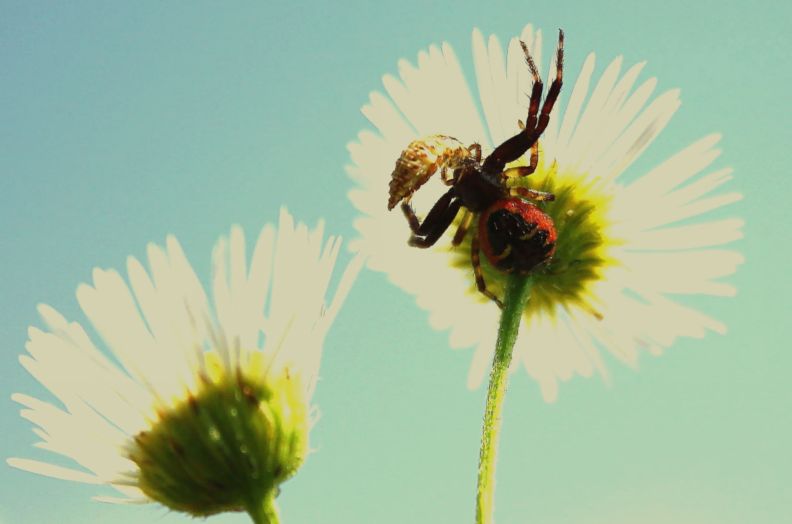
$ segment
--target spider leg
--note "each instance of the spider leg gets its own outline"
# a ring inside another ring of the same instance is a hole
[[[441,196],[428,213],[419,227],[415,234],[419,236],[426,236],[446,220],[446,216],[454,198],[454,192],[452,188]],[[443,229],[445,230],[448,226],[446,225]]]
[[[499,145],[484,161],[483,169],[491,173],[500,173],[507,164],[519,158],[536,142],[535,130],[543,88],[543,84],[535,64],[526,44],[520,40],[525,56],[526,62],[532,75],[533,83],[527,120],[519,133]]]
[[[514,177],[525,177],[534,173],[538,164],[538,140],[531,148],[531,155],[530,164],[527,166],[518,166],[507,168],[503,171],[503,178],[506,179]]]
[[[525,198],[537,201],[555,201],[555,195],[551,193],[535,190],[529,188],[521,187],[516,187],[511,190]]]
[[[471,222],[474,214],[469,211],[465,210],[463,213],[463,217],[461,222],[456,231],[452,241],[452,246],[457,246],[461,244],[466,234]]]
[[[401,205],[401,209],[407,220],[411,230],[416,236],[426,236],[428,232],[434,227],[433,225],[449,206],[453,196],[453,191],[449,190],[436,202],[422,223],[418,218],[410,204],[411,197],[405,198]]]
[[[525,129],[530,133],[536,128],[537,115],[539,111],[539,106],[543,89],[543,83],[537,69],[526,43],[520,40],[520,43],[524,53],[526,61],[532,76],[533,83],[527,119],[525,123]]]
[[[420,227],[420,222],[410,204],[410,199],[406,198],[401,204],[401,209],[407,220],[410,228],[413,233],[416,233]]]
[[[563,65],[564,35],[563,30],[559,30],[559,37],[556,55],[556,76],[551,84],[544,102],[535,132],[538,139],[549,123],[550,114],[559,95],[562,86],[563,76]]]
[[[480,248],[478,235],[474,235],[471,245],[471,259],[478,291],[480,292],[492,300],[503,310],[503,303],[500,299],[487,289],[482,270],[480,260],[480,256],[479,252]]]
[[[438,221],[435,223],[433,228],[426,232],[426,236],[422,237],[413,234],[407,243],[413,247],[426,248],[433,246],[448,228],[453,221],[461,207],[461,201],[457,199],[451,202],[451,203],[442,215],[438,216]],[[424,225],[427,223],[425,219]]]
[[[468,150],[473,154],[476,161],[480,163],[482,156],[482,152],[481,145],[477,143],[474,143],[468,147]]]
[[[461,200],[455,198],[454,188],[450,188],[435,204],[422,222],[419,222],[409,205],[406,206],[409,212],[405,210],[405,205],[402,205],[402,209],[407,217],[413,232],[408,242],[412,246],[416,247],[427,248],[435,244],[442,235],[448,228],[456,216],[462,204]]]
[[[527,176],[534,172],[538,166],[539,154],[539,143],[537,139],[531,147],[531,153],[530,162],[528,167],[530,171],[524,174],[523,176]]]
[[[532,172],[528,166],[518,166],[514,167],[506,168],[503,172],[503,178],[506,179],[518,177],[524,177],[530,175]]]
[[[548,126],[551,112],[558,98],[562,87],[563,77],[564,33],[559,28],[559,37],[556,54],[556,75],[550,86],[540,112],[538,111],[542,88],[542,84],[535,65],[525,42],[520,42],[533,77],[534,82],[530,104],[528,118],[525,124],[529,137],[525,139],[534,145]],[[533,164],[533,151],[531,164]]]
[[[484,161],[482,165],[482,170],[486,172],[496,174],[502,172],[506,164],[518,159],[537,141],[532,129],[527,128],[518,134],[508,139],[496,148]]]
[[[529,106],[528,116],[524,128],[520,133],[510,138],[497,147],[484,161],[482,169],[490,173],[500,173],[508,163],[517,159],[533,146],[549,124],[550,114],[559,95],[562,86],[564,33],[560,29],[556,60],[556,76],[552,82],[546,98],[540,109],[541,97],[543,89],[543,83],[527,46],[524,42],[520,41],[529,68],[533,79],[533,83]]]

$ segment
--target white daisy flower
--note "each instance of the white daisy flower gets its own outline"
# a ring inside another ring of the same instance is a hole
[[[542,204],[544,211],[554,219],[558,235],[557,251],[547,268],[534,274],[534,284],[515,348],[512,370],[521,365],[538,382],[546,400],[555,400],[559,381],[578,375],[607,374],[600,351],[603,347],[624,362],[635,366],[641,349],[657,354],[680,337],[702,337],[708,331],[724,333],[724,324],[671,298],[677,294],[734,295],[736,289],[718,279],[734,272],[744,259],[739,253],[716,247],[741,238],[741,219],[698,220],[698,216],[741,199],[740,193],[714,193],[731,178],[731,169],[709,169],[718,154],[719,135],[709,135],[689,145],[641,177],[622,180],[632,164],[660,133],[680,105],[678,89],[653,96],[657,80],[651,78],[635,86],[644,63],[624,69],[621,57],[612,61],[598,78],[594,75],[595,55],[587,56],[576,81],[567,80],[540,142],[540,164],[535,173],[523,180],[527,186],[555,193],[556,201]],[[362,215],[354,224],[361,236],[349,245],[367,256],[370,268],[385,272],[391,281],[415,296],[417,304],[428,311],[432,328],[449,331],[452,348],[476,347],[467,385],[477,388],[488,368],[495,343],[499,309],[476,291],[470,263],[470,242],[451,248],[452,226],[434,247],[425,251],[406,245],[410,232],[400,211],[387,212],[388,184],[395,160],[413,139],[438,134],[453,136],[464,144],[480,143],[485,153],[519,131],[518,122],[526,118],[532,79],[517,37],[510,40],[506,53],[494,35],[486,41],[480,31],[473,30],[473,61],[483,120],[453,49],[446,43],[419,53],[416,66],[405,60],[399,61],[399,78],[387,74],[383,79],[386,94],[374,91],[362,111],[378,131],[364,130],[349,147],[352,163],[347,170],[358,186],[348,195]],[[426,213],[444,189],[437,176],[416,193],[413,203],[419,215]],[[542,33],[526,26],[519,39],[527,43],[538,66],[542,63]],[[483,263],[488,287],[502,296],[503,275]]]
[[[68,321],[49,305],[38,306],[47,329],[29,328],[28,354],[20,357],[21,364],[60,400],[60,406],[18,393],[12,398],[25,407],[20,414],[35,425],[34,431],[42,441],[35,445],[73,460],[80,467],[65,467],[30,459],[8,459],[11,466],[50,477],[115,487],[122,497],[96,497],[107,502],[159,502],[172,509],[202,517],[224,511],[248,511],[255,522],[277,522],[274,500],[279,484],[295,473],[308,451],[308,431],[314,417],[309,405],[317,380],[324,338],[362,264],[358,257],[347,267],[328,306],[325,297],[341,243],[338,237],[323,238],[323,224],[311,231],[282,210],[279,227],[265,226],[257,239],[249,265],[244,234],[239,227],[232,228],[229,237],[220,239],[213,252],[212,297],[210,301],[175,237],[168,237],[165,248],[148,245],[149,271],[135,258],[128,258],[128,283],[114,270],[94,269],[92,285],[82,284],[76,292],[80,307],[113,356],[103,353],[80,324]]]

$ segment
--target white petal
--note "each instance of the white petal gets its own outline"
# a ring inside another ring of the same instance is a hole
[[[566,167],[567,163],[572,163],[572,158],[565,158],[563,164],[561,155],[566,153],[569,149],[569,145],[572,139],[583,107],[583,103],[587,95],[591,78],[595,63],[595,56],[592,52],[587,57],[583,64],[581,72],[578,77],[572,90],[569,103],[565,111],[557,142],[551,147],[550,143],[545,145],[547,152],[548,159],[558,160],[560,165]]]
[[[96,476],[75,470],[54,465],[38,461],[26,459],[11,458],[6,460],[10,466],[41,475],[59,479],[91,484],[99,484],[102,482]]]
[[[715,250],[662,253],[624,254],[624,265],[632,269],[625,276],[625,283],[633,289],[645,293],[706,294],[712,295],[733,296],[736,292],[732,285],[714,281],[716,279],[734,273],[739,265],[744,262],[744,257],[737,252]]]
[[[724,244],[742,238],[741,229],[744,223],[739,219],[727,219],[719,221],[707,222],[707,223],[665,228],[657,230],[647,231],[636,237],[629,248],[636,250],[642,249],[649,250],[674,250],[713,246]]]
[[[707,136],[692,144],[668,159],[633,183],[628,186],[628,190],[633,194],[642,193],[649,195],[662,195],[701,171],[719,156],[720,152],[711,148],[720,140],[720,135],[714,134]]]
[[[100,496],[96,496],[91,499],[99,502],[111,504],[144,504],[152,502],[146,498],[136,498],[138,499],[116,497]]]

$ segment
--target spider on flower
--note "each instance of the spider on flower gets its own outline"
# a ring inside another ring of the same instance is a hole
[[[481,145],[475,143],[467,147],[455,138],[443,135],[432,135],[411,142],[397,160],[389,186],[388,210],[392,210],[399,202],[412,232],[408,242],[412,247],[427,248],[433,246],[450,226],[463,206],[468,211],[455,232],[452,242],[455,246],[461,244],[468,230],[474,214],[478,214],[478,228],[471,241],[471,260],[478,290],[503,309],[503,302],[486,287],[478,251],[482,250],[492,266],[503,272],[525,274],[548,262],[554,254],[557,236],[553,220],[528,199],[539,202],[555,200],[554,194],[521,187],[509,187],[507,180],[512,176],[525,177],[535,172],[539,158],[538,140],[548,125],[551,112],[562,87],[564,33],[560,29],[556,56],[556,75],[541,106],[543,83],[526,44],[520,41],[533,82],[527,119],[520,132],[502,143],[482,161]],[[439,168],[443,184],[451,187],[437,201],[421,222],[410,205],[411,197]],[[530,149],[530,165],[505,168],[508,164],[522,157]]]

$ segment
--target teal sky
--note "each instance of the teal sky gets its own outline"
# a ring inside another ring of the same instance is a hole
[[[659,77],[659,90],[681,87],[683,105],[666,130],[630,171],[634,176],[713,130],[724,134],[716,167],[733,166],[736,176],[727,189],[743,192],[746,198],[722,214],[746,219],[745,238],[734,245],[747,259],[731,281],[740,289],[736,299],[686,299],[729,325],[728,335],[680,340],[659,359],[644,354],[636,371],[606,357],[613,384],[581,377],[562,385],[557,403],[544,404],[534,383],[523,373],[513,376],[507,401],[496,496],[498,523],[591,524],[778,524],[792,516],[792,390],[789,385],[792,347],[784,331],[790,318],[789,168],[790,8],[775,2],[665,1],[652,3],[598,2],[407,2],[338,2],[195,3],[0,2],[0,363],[0,451],[2,456],[52,457],[31,447],[35,437],[9,397],[14,391],[50,398],[17,362],[40,301],[53,305],[70,319],[83,320],[73,293],[94,266],[122,268],[127,255],[144,256],[146,243],[177,235],[200,276],[208,277],[211,245],[236,222],[250,234],[276,219],[281,205],[311,225],[323,217],[330,232],[353,238],[346,145],[368,123],[358,110],[401,58],[412,59],[430,43],[451,42],[471,76],[471,31],[476,26],[505,40],[530,22],[550,33],[560,26],[567,32],[567,78],[574,78],[589,51],[598,53],[598,71],[617,54],[628,64],[648,60],[641,78]],[[316,398],[323,416],[311,436],[315,452],[279,497],[284,524],[472,522],[480,424],[485,390],[467,391],[465,382],[472,351],[449,351],[447,334],[433,331],[411,297],[389,284],[382,274],[364,271],[328,338]],[[19,472],[0,462],[0,524],[194,522],[155,506],[119,507],[89,501],[98,489]],[[219,524],[248,522],[243,514],[209,519]]]

